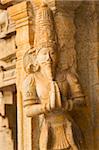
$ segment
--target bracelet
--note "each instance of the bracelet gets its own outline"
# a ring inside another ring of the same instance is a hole
[[[73,108],[73,101],[72,100],[68,100],[68,111],[71,111]]]

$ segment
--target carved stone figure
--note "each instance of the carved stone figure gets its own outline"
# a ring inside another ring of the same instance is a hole
[[[8,15],[6,10],[4,10],[0,9],[0,32],[6,32],[8,28]]]
[[[26,52],[23,59],[24,63],[24,68],[27,74],[27,75],[23,83],[23,98],[24,110],[27,117],[33,117],[37,115],[44,114],[44,117],[42,123],[40,136],[39,141],[39,146],[40,150],[81,150],[80,144],[80,131],[78,130],[76,125],[73,120],[70,116],[69,112],[70,110],[79,108],[84,105],[84,96],[81,89],[77,75],[71,72],[70,69],[65,69],[63,70],[59,68],[59,59],[60,53],[57,47],[56,32],[55,32],[53,15],[51,10],[46,6],[48,5],[44,5],[37,11],[36,22],[34,48],[31,49]],[[79,140],[76,144],[75,142],[75,138]],[[73,128],[75,131],[75,136],[73,133]]]

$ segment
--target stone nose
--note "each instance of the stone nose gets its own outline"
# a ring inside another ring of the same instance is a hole
[[[46,58],[47,61],[51,62],[52,60],[50,54],[51,53],[47,53]]]

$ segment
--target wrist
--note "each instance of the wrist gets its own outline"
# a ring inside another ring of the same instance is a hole
[[[42,106],[42,110],[43,112],[47,112],[51,110],[50,105],[51,104],[43,104]]]
[[[67,99],[67,103],[66,101],[64,109],[68,111],[71,111],[73,108],[73,102],[70,98],[68,101]]]
[[[70,98],[68,101],[68,106],[67,110],[70,111],[73,109],[73,102]]]

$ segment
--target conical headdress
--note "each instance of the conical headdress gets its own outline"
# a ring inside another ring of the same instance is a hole
[[[34,44],[34,48],[40,49],[45,48],[51,47],[55,48],[56,46],[56,39],[55,34],[54,23],[53,14],[49,7],[46,5],[44,5],[42,6],[37,10],[35,22],[35,35]]]

